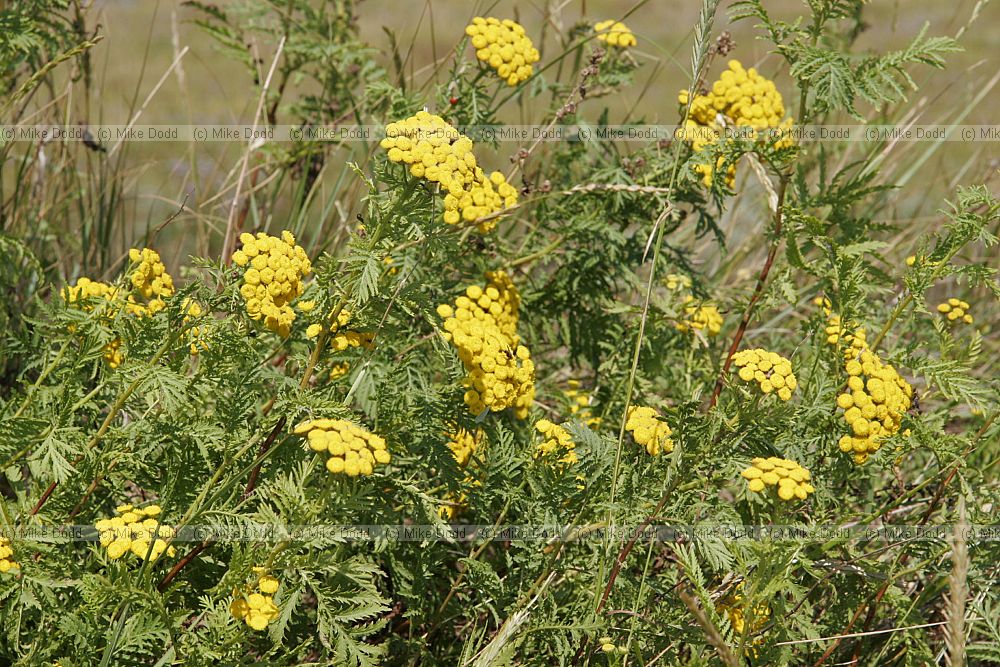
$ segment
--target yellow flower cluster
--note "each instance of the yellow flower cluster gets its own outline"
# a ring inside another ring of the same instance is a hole
[[[113,302],[118,294],[118,287],[84,277],[77,278],[76,285],[68,285],[62,289],[61,295],[66,304],[85,311],[93,310],[94,306],[86,302],[92,299],[103,299]],[[110,368],[118,368],[126,358],[121,351],[122,342],[121,338],[116,338],[104,346],[104,360]],[[75,327],[70,326],[70,332]]]
[[[331,325],[328,330],[330,334],[330,345],[336,352],[341,352],[351,348],[361,347],[370,348],[374,335],[369,332],[359,332],[345,329],[350,323],[352,316],[351,312],[344,309],[337,315],[337,322]],[[313,338],[319,335],[325,328],[322,324],[315,323],[308,326],[306,332],[307,337]]]
[[[296,245],[294,236],[289,231],[283,231],[280,239],[261,232],[255,236],[245,232],[239,237],[243,247],[233,253],[232,260],[239,267],[248,267],[244,273],[240,293],[245,301],[247,312],[253,320],[263,320],[266,327],[284,337],[288,336],[291,325],[296,316],[289,303],[303,293],[301,278],[311,272],[311,263],[303,248]]]
[[[711,90],[704,95],[696,95],[691,101],[690,117],[700,125],[709,126],[716,122],[718,114],[726,117],[731,124],[761,129],[776,127],[781,123],[785,113],[782,97],[773,82],[760,75],[754,68],[746,70],[738,60],[729,60],[728,67],[712,85]],[[679,95],[679,102],[685,106],[688,102],[689,91],[683,89]]]
[[[294,428],[294,435],[306,435],[310,448],[317,452],[328,452],[330,456],[326,463],[327,470],[333,474],[343,473],[351,477],[362,475],[372,475],[375,464],[389,464],[391,457],[384,439],[346,420],[340,419],[317,419],[304,421]]]
[[[115,369],[119,367],[124,362],[124,355],[121,350],[122,342],[121,338],[117,338],[104,345],[103,358],[110,368]]]
[[[20,567],[19,563],[13,559],[13,551],[9,539],[0,537],[0,573],[6,573],[12,569]]]
[[[591,403],[591,398],[588,392],[580,391],[580,383],[577,379],[572,379],[567,382],[569,388],[563,391],[564,397],[568,400],[570,413],[577,419],[590,427],[598,427],[601,423],[601,418],[593,415]]]
[[[134,292],[127,295],[122,304],[128,314],[138,317],[152,316],[166,307],[163,297],[173,296],[174,288],[171,276],[167,273],[158,253],[148,248],[138,249],[129,250],[129,258],[135,265],[128,277]],[[122,291],[114,285],[82,277],[73,285],[65,286],[60,295],[68,305],[87,311],[93,311],[93,305],[86,302],[92,299],[103,299],[108,302],[113,302],[125,296]],[[116,338],[105,346],[103,357],[111,368],[117,368],[124,360],[121,340]],[[138,302],[136,296],[147,299],[147,303]]]
[[[175,290],[172,279],[161,260],[157,252],[148,248],[136,249],[129,250],[129,257],[132,267],[128,275],[132,291],[126,295],[116,286],[84,277],[79,278],[75,285],[65,287],[61,294],[67,304],[88,311],[93,310],[93,305],[84,302],[90,299],[103,299],[111,303],[126,296],[122,304],[128,314],[138,317],[152,316],[166,307],[165,297],[173,296]],[[121,339],[114,339],[104,347],[104,359],[111,368],[116,368],[124,361]],[[197,354],[197,349],[192,343],[192,354]],[[146,299],[145,304],[136,298]]]
[[[75,284],[64,287],[61,293],[62,297],[67,304],[75,306],[86,311],[91,311],[93,306],[82,302],[92,299],[103,298],[112,302],[118,294],[118,289],[112,285],[102,282],[92,280],[86,277],[80,277]]]
[[[967,324],[971,324],[975,321],[970,313],[969,315],[970,305],[968,302],[955,298],[949,298],[946,302],[942,303],[937,306],[937,311],[945,316],[949,322],[954,323],[963,322]]]
[[[809,482],[811,473],[796,462],[786,459],[772,456],[768,458],[753,458],[751,465],[740,474],[748,481],[748,489],[752,492],[761,492],[768,486],[776,486],[779,498],[788,501],[794,498],[803,499],[816,490]]]
[[[469,462],[472,455],[477,449],[484,435],[482,429],[478,429],[474,435],[464,428],[459,428],[453,433],[448,435],[449,439],[447,445],[452,452],[459,466],[464,468]]]
[[[841,344],[845,346],[844,356],[846,361],[866,347],[866,330],[862,327],[855,327],[853,332],[847,331],[852,327],[844,325],[839,315],[833,313],[832,304],[827,297],[818,296],[812,300],[814,304],[822,307],[824,313],[827,317],[827,324],[824,329],[828,344],[835,346]]]
[[[708,159],[707,153],[720,141],[720,135],[714,127],[710,130],[698,124],[692,119],[688,118],[681,133],[681,138],[691,143],[692,149],[695,154],[706,153],[706,159]],[[723,168],[725,160],[721,156],[717,158],[714,166],[708,161],[697,162],[693,167],[695,173],[699,174],[705,187],[711,187],[715,173]],[[736,169],[736,164],[729,164],[726,168],[724,177],[726,185],[731,188],[735,185]],[[682,100],[687,98],[682,91]]]
[[[564,428],[544,418],[535,423],[535,429],[543,436],[543,440],[536,447],[535,457],[545,459],[556,465],[566,466],[575,464],[578,460],[575,450],[575,444],[570,435]]]
[[[680,91],[678,98],[681,105],[687,105],[690,99],[690,113],[685,125],[685,138],[692,143],[693,150],[698,153],[719,141],[721,130],[725,127],[747,127],[757,130],[772,128],[790,131],[793,121],[789,118],[784,118],[785,110],[782,97],[773,82],[760,75],[754,68],[745,69],[738,60],[730,60],[727,68],[706,94],[692,97],[687,89]],[[705,163],[695,165],[695,170],[701,175],[706,186],[710,186],[713,180],[713,173],[723,164],[720,156],[715,166]],[[783,148],[792,145],[792,138],[787,135],[773,143],[774,148]],[[729,165],[726,175],[727,184],[732,187],[735,177],[735,165]]]
[[[738,374],[741,380],[748,382],[756,382],[763,393],[768,394],[774,390],[782,401],[788,401],[797,386],[797,381],[792,371],[791,361],[773,352],[758,348],[740,351],[733,355],[733,362],[739,369]]]
[[[175,549],[166,542],[175,535],[174,530],[171,526],[160,523],[157,518],[162,509],[157,505],[152,505],[142,508],[137,508],[130,504],[124,504],[117,507],[115,511],[118,515],[111,518],[98,520],[94,525],[99,534],[100,543],[107,551],[108,556],[112,559],[118,559],[130,552],[141,560],[145,560],[148,552],[150,562],[155,561],[165,552],[172,557],[175,553]]]
[[[654,408],[643,406],[631,406],[628,412],[625,429],[631,432],[636,443],[644,447],[650,456],[658,456],[662,451],[668,453],[673,451],[674,444],[671,438],[672,431],[667,423],[659,419],[659,414]]]
[[[750,611],[751,621],[749,629],[749,634],[755,634],[761,630],[767,622],[770,616],[770,608],[766,603],[760,602],[749,609],[744,609],[749,606],[744,602],[744,596],[738,591],[744,585],[741,580],[734,592],[720,600],[717,604],[717,610],[726,614],[735,634],[741,637],[747,629],[747,611]],[[764,641],[763,635],[752,638],[751,644],[760,646]],[[756,649],[747,649],[747,654],[756,655]]]
[[[624,48],[635,46],[637,42],[635,37],[631,30],[623,23],[612,20],[606,20],[597,23],[594,27],[598,39],[610,46],[614,46]]]
[[[666,276],[665,284],[667,288],[672,291],[677,291],[691,288],[692,284],[692,280],[689,276],[682,274],[675,274],[671,273]]]
[[[702,331],[709,336],[715,336],[720,333],[723,322],[723,317],[716,306],[697,302],[694,296],[686,293],[683,298],[685,319],[677,322],[676,327],[680,332],[687,332],[693,330]],[[689,290],[692,286],[692,280],[688,275],[671,273],[667,275],[664,284],[668,290],[678,292]]]
[[[234,599],[230,606],[230,612],[235,619],[243,621],[255,631],[262,631],[273,621],[279,617],[279,610],[272,598],[279,588],[280,582],[276,578],[264,573],[264,568],[254,568],[255,572],[260,575],[256,583],[257,591],[247,594],[238,590],[233,591]]]
[[[162,297],[174,295],[174,287],[171,276],[167,273],[158,253],[148,248],[139,249],[131,248],[129,252],[129,259],[135,266],[129,277],[133,287],[141,296],[149,301],[147,307],[150,313],[156,313],[166,307]]]
[[[194,356],[198,355],[202,350],[208,350],[208,344],[204,338],[202,328],[197,326],[188,326],[192,319],[202,316],[204,311],[198,303],[189,299],[185,299],[182,304],[181,311],[183,315],[182,326],[187,330],[190,354]]]
[[[497,412],[513,406],[516,418],[524,419],[534,399],[534,367],[528,348],[521,344],[517,332],[520,297],[510,278],[502,271],[486,273],[488,283],[484,288],[474,284],[455,300],[454,305],[444,304],[437,307],[437,314],[444,319],[445,338],[454,344],[468,373],[464,401],[473,414],[478,415],[487,409]]]
[[[444,195],[444,223],[457,225],[460,221],[473,222],[517,204],[517,191],[498,170],[487,176],[479,165],[472,150],[474,143],[439,116],[422,111],[406,119],[386,126],[386,136],[379,145],[386,150],[389,161],[408,164],[411,175],[439,184]],[[477,228],[485,234],[495,227],[497,218],[491,217],[478,223]]]
[[[125,305],[127,313],[137,316],[147,316],[165,309],[163,298],[174,295],[174,286],[171,276],[167,273],[158,253],[148,248],[138,249],[129,250],[129,258],[135,265],[128,277],[134,291],[128,295]],[[81,303],[86,300],[100,298],[113,302],[123,294],[119,288],[111,284],[92,280],[82,276],[75,284],[64,288],[61,294],[66,303],[88,311],[93,309],[92,305]],[[136,300],[137,295],[149,301],[144,304]]]
[[[847,389],[837,397],[837,406],[844,410],[844,418],[852,432],[841,437],[838,444],[841,451],[853,454],[855,463],[864,464],[870,455],[881,447],[882,441],[898,432],[904,415],[910,406],[913,394],[912,388],[891,365],[885,364],[861,340],[860,349],[851,346],[845,354],[846,360],[845,369],[848,375]]]
[[[477,429],[474,435],[464,428],[457,428],[453,433],[446,435],[449,439],[447,444],[460,468],[466,468],[472,460],[472,456],[481,445],[485,436],[483,429]],[[467,488],[481,486],[481,482],[468,473],[462,482],[463,490],[446,494],[444,504],[437,509],[440,517],[449,521],[468,506],[468,499]]]
[[[523,26],[509,19],[504,19],[475,17],[465,29],[465,33],[470,37],[478,59],[495,70],[498,76],[512,87],[531,77],[533,73],[533,64],[540,59],[539,53],[525,33]]]
[[[711,337],[717,336],[721,331],[724,319],[716,306],[709,304],[695,304],[693,295],[687,295],[684,302],[691,305],[685,307],[686,320],[677,323],[678,330],[685,332],[692,330],[701,331]]]

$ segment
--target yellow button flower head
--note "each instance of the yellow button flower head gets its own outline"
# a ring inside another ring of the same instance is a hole
[[[665,285],[668,290],[675,291],[690,289],[692,285],[692,281],[689,276],[682,274],[677,274],[671,273],[666,276]]]
[[[86,277],[80,277],[74,285],[69,285],[63,288],[61,295],[66,304],[73,306],[85,311],[93,311],[93,304],[86,301],[97,299],[104,299],[110,302],[117,297],[118,289],[110,284],[92,280]]]
[[[342,362],[338,363],[334,363],[329,367],[328,372],[330,379],[336,379],[345,376],[350,370],[350,364],[346,362]]]
[[[174,295],[173,282],[157,252],[148,248],[129,250],[130,265],[127,276],[132,289],[129,293],[111,284],[92,280],[85,277],[79,278],[75,285],[66,286],[60,294],[68,306],[89,312],[94,309],[93,300],[101,299],[116,303],[130,315],[138,317],[152,316],[166,308],[164,298]],[[121,339],[114,339],[104,347],[104,358],[110,368],[117,368],[124,360]]]
[[[955,298],[949,298],[946,302],[942,303],[937,306],[937,311],[946,317],[949,323],[955,324],[963,322],[967,324],[971,324],[975,321],[970,313],[969,315],[970,305],[968,302]]]
[[[623,48],[635,46],[637,42],[635,37],[631,30],[623,23],[612,20],[606,20],[597,23],[594,27],[598,40],[604,42],[608,45]]]
[[[475,17],[465,30],[466,34],[470,37],[478,59],[496,71],[497,75],[512,87],[533,76],[533,64],[539,60],[540,56],[520,24],[508,19],[504,19]]]
[[[811,473],[795,462],[787,459],[776,457],[752,459],[751,465],[740,474],[747,480],[749,491],[757,493],[764,491],[767,486],[775,487],[780,499],[789,501],[795,498],[803,500],[816,489],[809,483]]]
[[[254,568],[255,572],[262,575],[258,578],[256,585],[257,591],[251,592],[252,588],[245,591],[233,590],[234,599],[230,605],[230,612],[234,618],[244,622],[255,631],[264,631],[268,625],[279,617],[279,610],[274,602],[273,597],[281,583],[274,577],[263,573],[265,568]]]
[[[262,320],[266,327],[283,337],[287,337],[296,315],[290,303],[302,294],[304,289],[301,278],[311,273],[311,263],[303,248],[296,245],[294,236],[289,231],[283,231],[280,239],[261,232],[256,235],[244,233],[239,237],[243,247],[233,253],[232,262],[240,267],[245,267],[240,293],[244,299],[248,314],[255,320]]]
[[[295,427],[294,434],[306,436],[311,449],[317,452],[326,452],[330,455],[326,463],[327,470],[332,474],[344,474],[351,477],[373,474],[375,465],[389,464],[391,458],[384,439],[346,420],[340,419],[317,419],[304,421]]]
[[[13,557],[14,553],[9,539],[0,536],[0,573],[8,573],[11,569],[20,568],[19,564]]]
[[[190,322],[195,318],[202,316],[203,311],[200,305],[196,302],[186,298],[181,305],[181,311],[184,315],[182,322],[182,326],[187,330],[190,354],[194,356],[198,355],[203,350],[208,350],[208,344],[203,336],[204,332],[201,326],[189,326]]]
[[[572,416],[590,427],[598,427],[601,423],[601,418],[593,415],[591,403],[591,397],[589,393],[580,390],[580,381],[572,379],[567,382],[568,388],[563,391],[563,395],[567,400],[569,404],[569,410]]]
[[[758,384],[760,389],[765,394],[776,393],[782,401],[788,401],[797,386],[797,381],[792,371],[791,361],[773,352],[758,348],[740,351],[733,355],[733,363],[739,368],[738,375],[741,380]]]
[[[503,174],[497,171],[488,175],[479,167],[472,149],[474,143],[439,116],[422,111],[406,119],[386,126],[386,137],[379,142],[391,162],[407,164],[412,175],[440,185],[440,191],[444,196],[444,223],[456,224],[462,221],[471,222],[489,217],[476,224],[480,232],[485,233],[496,227],[496,218],[492,215],[517,204],[517,190],[507,182]]]
[[[765,640],[764,635],[756,635],[764,628],[770,616],[770,607],[762,601],[751,607],[744,601],[744,597],[740,591],[743,585],[742,580],[732,593],[720,599],[716,606],[718,612],[726,614],[736,636],[742,636],[746,630],[750,630],[748,634],[756,636],[751,639],[750,644],[760,646]],[[756,655],[756,649],[749,648],[745,651],[749,655]],[[750,612],[750,626],[747,628],[747,612]]]
[[[599,641],[602,652],[607,653],[614,653],[618,651],[618,647],[612,642],[610,637],[601,637]]]
[[[862,341],[860,350],[851,346],[845,353],[845,367],[848,377],[846,390],[837,397],[837,406],[844,411],[843,416],[851,432],[841,437],[838,443],[840,450],[846,453],[852,453],[856,464],[865,464],[870,454],[878,450],[884,440],[898,432],[904,415],[910,407],[913,394],[912,388],[891,365],[885,364]]]
[[[465,467],[469,462],[473,453],[477,450],[484,436],[482,429],[478,429],[474,435],[464,428],[459,428],[453,433],[448,435],[449,440],[446,444],[451,450],[457,463],[461,467]]]
[[[122,341],[119,337],[104,345],[103,358],[110,368],[115,369],[119,367],[124,362],[124,355],[121,349],[122,345]]]
[[[325,323],[313,323],[306,329],[306,336],[312,338],[317,336],[325,329],[330,335],[329,343],[331,348],[338,352],[357,347],[370,348],[374,337],[371,332],[360,332],[347,329],[353,316],[349,310],[342,309],[338,315],[335,323],[329,325],[329,317]]]
[[[932,267],[941,265],[941,261],[931,261],[928,257],[924,256],[911,255],[905,258],[905,262],[908,267],[912,267],[918,263]]]
[[[149,302],[145,307],[149,314],[160,311],[166,306],[162,298],[174,295],[174,286],[171,277],[168,273],[157,252],[148,248],[138,249],[132,248],[129,252],[129,260],[134,265],[129,275],[130,282],[136,293]],[[143,306],[136,303],[137,314],[142,314]]]
[[[626,430],[631,432],[636,443],[644,447],[650,456],[657,456],[662,452],[668,453],[673,451],[674,444],[671,438],[672,431],[667,423],[659,419],[659,414],[654,408],[643,406],[630,406],[626,422]]]
[[[471,285],[452,305],[444,304],[437,307],[437,314],[443,318],[444,337],[455,345],[468,374],[464,383],[468,388],[463,397],[472,414],[478,415],[488,408],[494,413],[513,406],[517,418],[524,420],[534,399],[534,367],[528,348],[520,343],[517,330],[520,296],[506,273],[500,271],[486,273],[487,286]]]
[[[685,307],[685,314],[688,318],[676,324],[677,329],[683,332],[692,330],[704,332],[709,337],[717,336],[721,331],[724,319],[716,306],[709,304],[696,304],[693,296],[689,295],[685,299],[685,303],[692,304]]]
[[[824,330],[827,337],[827,342],[831,345],[843,345],[845,358],[850,358],[866,347],[866,330],[862,327],[855,327],[852,334],[850,330],[853,325],[842,323],[840,316],[833,313],[832,304],[827,297],[818,296],[812,300],[815,305],[820,306],[827,317],[827,324]]]
[[[111,559],[118,559],[130,553],[138,560],[145,560],[148,552],[150,562],[157,560],[164,552],[171,557],[175,555],[175,549],[166,542],[176,534],[171,526],[160,523],[157,518],[162,510],[158,505],[152,505],[142,508],[135,507],[129,503],[116,507],[116,516],[109,519],[100,519],[94,525],[99,534],[100,543]]]
[[[66,304],[71,307],[88,312],[93,311],[94,307],[93,301],[102,299],[111,302],[118,298],[119,292],[118,288],[110,284],[91,280],[85,277],[80,277],[75,284],[64,287],[60,294]],[[103,357],[108,366],[113,369],[119,367],[124,358],[121,348],[122,341],[119,337],[105,345]]]
[[[545,460],[557,467],[569,466],[575,464],[578,460],[575,450],[575,444],[570,435],[564,428],[544,418],[535,423],[535,428],[543,437],[542,441],[536,446],[535,458]]]
[[[677,98],[682,106],[691,103],[690,112],[684,134],[697,154],[718,141],[719,131],[724,127],[744,127],[756,130],[775,129],[790,130],[794,122],[789,118],[784,118],[785,110],[782,97],[773,82],[760,75],[754,68],[745,69],[738,60],[730,60],[727,69],[705,94],[697,94],[692,99],[688,90],[682,90]],[[709,163],[695,164],[695,170],[702,175],[706,187],[711,185],[714,172],[723,164],[720,157],[715,167]],[[792,146],[792,138],[787,135],[771,143],[776,149]],[[731,164],[726,176],[728,184],[732,188],[736,167]]]

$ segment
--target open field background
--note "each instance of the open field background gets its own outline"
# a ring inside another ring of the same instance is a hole
[[[712,143],[693,136],[694,129],[787,127],[785,116],[813,125],[1000,125],[999,0],[747,0],[770,36],[726,14],[737,0],[230,0],[226,1],[0,0],[0,117],[0,333],[0,663],[22,665],[405,665],[638,667],[796,664],[883,667],[1000,663],[1000,541],[995,540],[1000,496],[1000,141],[782,142],[759,133]],[[47,137],[9,141],[11,125],[387,126],[405,131],[362,141],[54,141]],[[676,141],[492,142],[454,132],[470,125],[676,124],[692,131]],[[469,528],[470,542],[424,533],[415,540],[339,533],[337,526]],[[43,542],[20,529],[94,526],[99,543]],[[623,19],[639,42],[602,48],[597,22]],[[542,54],[537,64],[517,25],[464,29],[476,15],[517,19]],[[540,541],[468,527],[543,526]],[[493,46],[492,71],[476,59],[470,44]],[[678,90],[713,87],[679,111]],[[795,540],[771,539],[770,526],[802,529]],[[674,537],[647,541],[646,529],[661,525]],[[915,86],[901,103],[895,91],[910,76]]]
[[[698,3],[689,1],[631,2],[463,2],[455,0],[369,0],[361,4],[359,16],[362,34],[388,69],[393,65],[388,32],[393,33],[406,72],[419,84],[432,85],[437,64],[451,58],[464,26],[473,15],[488,14],[518,17],[541,47],[542,63],[560,53],[560,42],[576,22],[593,22],[606,17],[625,17],[640,41],[633,54],[642,65],[635,85],[620,95],[592,100],[583,109],[593,120],[607,106],[611,122],[673,123],[677,119],[676,94],[688,77],[692,25],[697,19]],[[73,102],[79,118],[104,123],[125,123],[184,46],[191,49],[165,81],[140,115],[140,123],[252,123],[258,92],[247,69],[220,54],[210,38],[193,23],[194,12],[174,2],[102,0],[95,5],[106,40],[94,50],[97,97]],[[915,75],[920,88],[895,118],[919,124],[995,122],[1000,99],[995,62],[989,58],[998,45],[994,27],[1000,24],[1000,4],[973,1],[877,0],[866,7],[867,27],[858,40],[858,50],[884,51],[901,48],[927,23],[931,35],[960,35],[965,52],[950,55],[947,70],[922,69]],[[242,145],[207,144],[191,147],[178,143],[137,143],[130,147],[127,168],[130,175],[124,195],[129,200],[130,220],[115,235],[120,251],[137,235],[169,216],[186,197],[191,214],[179,216],[163,234],[176,242],[175,250],[164,254],[175,262],[190,253],[209,254],[213,229],[230,202],[219,188],[241,156]],[[887,182],[920,181],[920,188],[902,188],[906,195],[890,195],[883,217],[901,225],[898,242],[903,251],[911,238],[939,220],[935,213],[957,183],[983,180],[996,171],[996,143],[902,143],[878,151]],[[750,20],[733,25],[722,15],[715,28],[731,30],[738,47],[732,56],[756,65],[769,76],[778,75],[779,63],[757,36]],[[329,233],[355,215],[357,202],[344,171],[330,168],[325,174],[340,213],[323,228]],[[757,233],[757,223],[747,224],[743,203],[737,200],[727,214],[732,249]],[[547,96],[526,99],[507,113],[509,121],[538,122],[551,102]],[[793,0],[776,0],[764,3],[777,16],[794,16],[801,4]],[[364,161],[373,147],[349,143],[340,153],[340,159]],[[792,82],[779,75],[777,81],[790,109],[796,108]],[[272,45],[255,45],[261,52],[261,77],[269,64]],[[510,143],[499,146],[498,163],[519,147]],[[858,144],[850,157],[863,159],[867,146]],[[760,198],[752,186],[739,197]],[[862,114],[874,111],[861,105]]]

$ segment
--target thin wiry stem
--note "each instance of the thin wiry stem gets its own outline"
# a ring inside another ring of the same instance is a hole
[[[777,202],[774,218],[773,237],[764,263],[759,273],[754,291],[746,307],[716,382],[709,404],[709,408],[714,407],[722,390],[727,375],[731,366],[733,357],[738,350],[750,321],[753,315],[755,306],[764,293],[768,276],[773,264],[782,239],[783,213],[788,181],[788,175],[781,175],[777,195]]]
[[[236,237],[236,212],[239,205],[242,186],[248,167],[250,154],[254,149],[255,140],[251,139],[244,152],[240,172],[237,179],[235,192],[230,207],[222,252],[223,261],[229,264]],[[264,110],[266,98],[271,82],[285,45],[285,37],[283,36],[280,41],[270,68],[262,88],[254,118],[253,129],[255,133]]]
[[[670,199],[679,173],[681,142],[674,142],[673,165],[668,185],[667,203],[654,225],[655,241],[653,245],[653,255],[646,286],[644,302],[635,343],[625,394],[625,404],[621,418],[614,463],[608,505],[607,531],[604,543],[604,552],[608,553],[614,525],[614,504],[618,486],[627,417],[632,398],[649,310],[650,303],[666,227],[665,218],[674,210]],[[707,63],[710,51],[709,40],[719,0],[704,0],[699,21],[699,27],[693,48],[691,88],[695,88]],[[616,559],[615,576],[634,545],[633,540],[624,546]],[[616,577],[610,577],[605,592],[601,594],[595,607],[595,616],[604,605]],[[666,502],[669,495],[668,490],[651,516],[655,516]],[[687,120],[693,96],[689,96],[689,100],[682,119],[682,124]],[[596,581],[599,591],[603,580],[603,571]]]

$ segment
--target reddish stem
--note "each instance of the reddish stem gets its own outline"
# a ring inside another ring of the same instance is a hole
[[[755,288],[735,335],[714,388],[708,408],[714,407],[723,388],[725,379],[731,366],[733,357],[739,348],[746,330],[752,317],[755,306],[763,294],[768,276],[775,259],[781,240],[784,202],[787,184],[787,180],[784,176],[780,179],[778,195],[778,203],[775,211],[774,238],[770,246],[766,260],[759,274]]]
[[[174,565],[174,567],[168,572],[157,586],[157,590],[162,593],[185,566],[195,559],[197,556],[211,545],[211,541],[206,540],[193,549]]]
[[[258,458],[263,457],[273,444],[276,439],[279,432],[283,429],[287,419],[283,415],[277,422],[269,435],[261,445],[258,452]],[[256,486],[260,471],[263,461],[261,460],[254,466],[249,477],[247,485],[242,497],[244,500],[252,494]]]
[[[640,535],[660,513],[667,502],[676,483],[668,488],[654,509],[633,532],[629,540],[618,554],[596,611],[599,613],[607,602],[611,591],[625,560],[633,549]]]
[[[917,526],[922,526],[926,524],[936,510],[947,487],[958,471],[959,466],[955,465],[936,490],[926,511]],[[891,578],[882,586],[868,607],[868,612],[863,628],[865,632],[869,631],[874,620],[877,607],[886,593],[891,582]],[[994,414],[979,430],[971,445],[962,453],[961,460],[965,460],[966,456],[974,449],[974,444],[982,437],[992,424],[998,415]],[[838,638],[834,642],[814,665],[814,667],[820,667],[830,656],[840,643],[842,639]],[[867,604],[862,604],[842,634],[848,634]],[[898,560],[897,566],[905,565],[909,558],[910,553],[903,553]],[[859,640],[853,655],[856,664],[860,653],[860,644]]]

